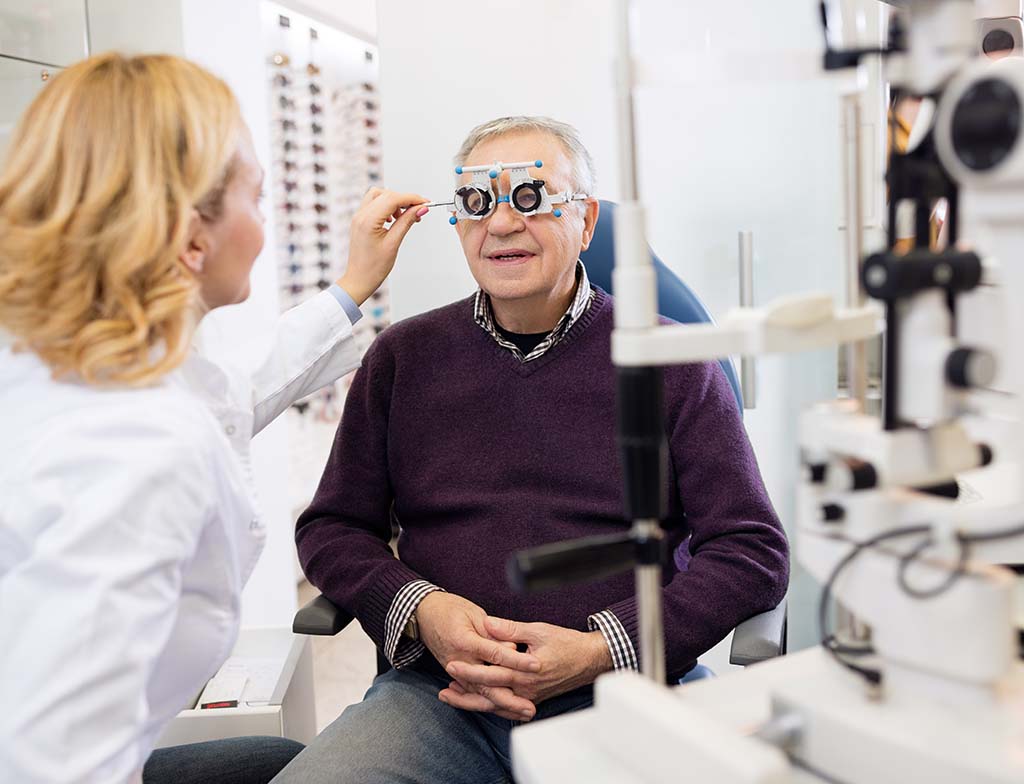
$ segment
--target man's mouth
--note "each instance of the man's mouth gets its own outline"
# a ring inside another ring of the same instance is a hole
[[[510,264],[521,263],[533,257],[535,254],[523,249],[512,248],[493,252],[486,254],[486,258],[493,262],[501,264]]]

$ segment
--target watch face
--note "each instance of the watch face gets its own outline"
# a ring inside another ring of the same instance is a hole
[[[411,615],[403,631],[403,634],[413,640],[418,640],[418,624],[415,615]]]

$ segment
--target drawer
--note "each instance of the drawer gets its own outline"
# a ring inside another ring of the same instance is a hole
[[[0,56],[0,159],[5,154],[11,134],[17,121],[36,95],[45,85],[47,79],[59,71],[58,69],[6,58]]]
[[[65,66],[84,58],[88,53],[85,0],[0,0],[0,55],[22,58],[42,63]]]

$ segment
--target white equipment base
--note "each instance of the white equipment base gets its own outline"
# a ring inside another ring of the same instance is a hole
[[[540,784],[569,781],[650,783],[695,781],[808,784],[831,780],[851,784],[892,784],[923,780],[936,784],[1018,784],[1024,780],[1024,675],[992,704],[949,708],[917,702],[904,705],[869,700],[861,683],[834,663],[822,649],[812,649],[749,667],[742,672],[670,689],[639,681],[639,676],[611,675],[598,680],[595,708],[517,728],[512,735],[513,771],[520,784]],[[795,754],[801,761],[793,764],[773,748],[749,736],[770,717],[773,697],[805,715],[804,734]],[[815,776],[814,769],[830,778]]]

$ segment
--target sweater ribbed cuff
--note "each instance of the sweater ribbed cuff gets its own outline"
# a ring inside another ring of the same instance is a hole
[[[428,594],[442,589],[425,580],[416,580],[403,587],[396,595],[386,618],[384,655],[396,670],[401,669],[415,662],[425,650],[423,643],[403,636],[402,633],[420,603]]]
[[[363,627],[380,651],[385,652],[387,632],[387,618],[396,596],[404,586],[424,578],[397,559],[393,559],[383,566],[378,568],[373,583],[365,593],[359,605],[357,615]]]
[[[588,617],[588,626],[591,631],[599,630],[602,634],[609,649],[615,670],[628,670],[639,671],[639,667],[635,648],[626,630],[616,615],[609,610],[605,610]]]

